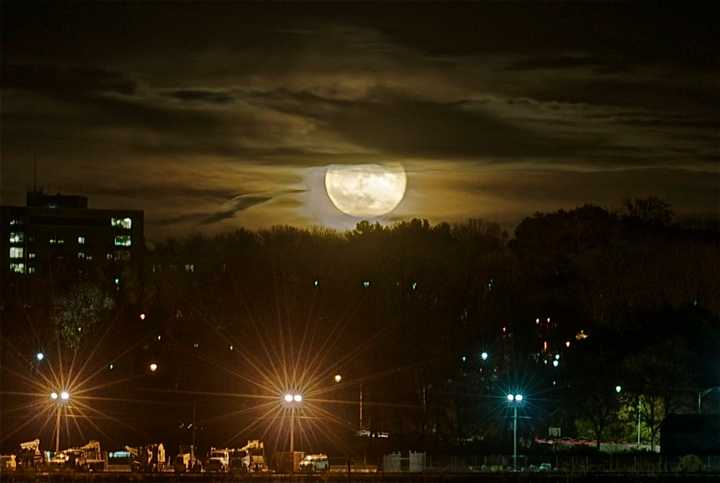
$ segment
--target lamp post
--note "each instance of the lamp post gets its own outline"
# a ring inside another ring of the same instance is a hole
[[[508,394],[507,399],[510,404],[513,408],[513,471],[517,473],[517,430],[518,410],[518,406],[522,403],[523,399],[523,394]]]
[[[70,394],[67,390],[63,390],[59,392],[54,391],[50,393],[50,399],[57,405],[56,416],[55,441],[55,453],[59,452],[60,444],[60,424],[61,414],[64,405],[68,402],[70,398]]]
[[[716,386],[698,392],[697,399],[698,414],[702,414],[702,402],[705,396],[709,395],[709,394],[718,389],[720,389],[720,386]]]
[[[285,404],[289,407],[290,411],[290,424],[289,439],[291,458],[293,458],[292,463],[293,471],[294,469],[294,430],[295,412],[298,407],[302,404],[303,398],[302,394],[296,393],[286,393],[283,398]]]

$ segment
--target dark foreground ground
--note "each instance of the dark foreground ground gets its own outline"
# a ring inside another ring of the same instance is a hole
[[[173,483],[179,482],[194,483],[236,482],[255,483],[287,482],[312,483],[386,482],[391,483],[440,483],[444,482],[453,483],[477,482],[496,483],[514,482],[525,483],[554,483],[569,482],[586,483],[635,482],[639,483],[690,482],[696,483],[713,482],[720,482],[720,473],[673,473],[653,474],[619,473],[590,473],[576,474],[554,472],[550,473],[514,473],[416,474],[381,473],[367,474],[330,473],[314,475],[263,474],[241,477],[210,475],[196,475],[109,473],[81,474],[44,473],[33,474],[11,473],[0,475],[0,481],[11,483],[39,482],[58,483],[123,483],[128,482]]]

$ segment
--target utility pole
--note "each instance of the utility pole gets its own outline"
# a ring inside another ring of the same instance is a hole
[[[290,437],[290,448],[291,458],[293,459],[292,464],[294,470],[294,438],[295,412],[295,408],[291,408]]]
[[[637,415],[637,446],[639,450],[641,443],[641,401],[640,396],[638,396]]]
[[[60,425],[61,413],[62,407],[57,407],[56,420],[55,443],[55,451],[56,455],[59,452],[60,448]]]
[[[192,426],[193,430],[192,435],[191,458],[194,466],[195,463],[195,459],[196,437],[197,433],[196,416],[196,401],[197,400],[193,399],[193,407]]]
[[[714,391],[718,389],[720,389],[720,386],[715,386],[702,391],[698,391],[697,396],[697,400],[698,414],[702,414],[702,402],[704,397],[708,395]]]
[[[363,415],[364,397],[363,387],[362,382],[360,386],[359,403],[359,423],[360,429],[364,429],[364,419]]]
[[[517,404],[513,405],[514,410],[513,415],[513,471],[517,473],[517,431],[518,409]]]

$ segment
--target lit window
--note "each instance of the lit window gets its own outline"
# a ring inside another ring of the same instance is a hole
[[[33,266],[28,266],[27,271],[27,273],[32,274],[36,272],[36,268]]]
[[[194,268],[195,270],[194,264],[185,264],[185,271],[188,272],[194,272]]]
[[[128,247],[132,245],[132,241],[130,236],[128,235],[119,235],[114,237],[114,244],[115,246],[119,246]]]
[[[81,245],[84,245],[86,241],[86,240],[84,236],[78,236],[77,239],[77,243]]]
[[[36,257],[36,253],[34,252],[29,252],[28,254],[28,258],[31,259],[37,258]]]
[[[10,247],[9,252],[9,257],[12,258],[23,258],[24,254],[24,249],[21,247]]]
[[[64,239],[60,238],[54,238],[54,237],[49,239],[49,243],[52,245],[56,245],[54,244],[60,245],[64,244]]]
[[[86,254],[83,252],[77,252],[77,257],[82,260],[86,259]]]
[[[115,260],[123,261],[127,261],[130,260],[131,255],[129,251],[125,250],[120,250],[116,252],[115,256]]]
[[[25,264],[23,263],[10,263],[10,271],[17,273],[25,273]]]
[[[106,259],[109,260],[113,260],[113,254],[111,253],[107,253],[106,255]]]
[[[24,240],[24,234],[21,232],[11,232],[9,238],[10,243],[22,243]]]
[[[111,226],[113,227],[127,229],[131,229],[132,227],[132,219],[128,217],[122,218],[113,218],[115,217],[111,218]]]
[[[18,219],[13,219],[8,223],[11,225],[21,225],[22,223],[22,221]]]
[[[92,261],[93,258],[92,255],[87,255],[86,258],[87,261]]]

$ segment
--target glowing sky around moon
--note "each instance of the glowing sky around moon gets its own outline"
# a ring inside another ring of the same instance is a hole
[[[325,175],[325,186],[328,196],[336,208],[346,214],[356,217],[379,217],[387,214],[397,207],[404,197],[407,182],[405,170],[399,165],[360,164],[362,165],[334,165],[328,166]]]

